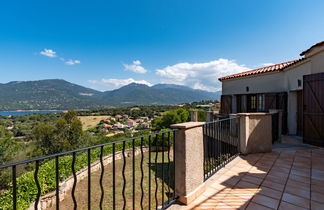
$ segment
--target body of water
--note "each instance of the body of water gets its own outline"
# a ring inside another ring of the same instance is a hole
[[[3,116],[7,116],[11,115],[14,116],[27,115],[39,113],[41,114],[54,113],[60,113],[65,111],[61,110],[33,110],[27,111],[28,110],[24,111],[0,111],[0,115]]]

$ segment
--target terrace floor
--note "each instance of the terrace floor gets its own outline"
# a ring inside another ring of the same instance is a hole
[[[189,206],[173,205],[170,209],[251,209],[255,210],[272,209],[296,210],[303,209],[324,209],[324,149],[303,144],[290,137],[284,137],[282,143],[274,145],[273,152],[260,154],[252,154],[245,156],[238,157],[232,161],[218,172],[206,182],[206,191]]]

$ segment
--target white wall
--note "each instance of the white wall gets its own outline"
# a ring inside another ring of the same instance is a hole
[[[286,90],[285,85],[285,81],[284,72],[278,72],[274,73],[269,73],[255,76],[251,77],[245,77],[237,79],[226,80],[222,81],[222,95],[245,94],[257,93],[276,92],[283,92]],[[246,87],[249,87],[249,92],[246,91]]]
[[[311,72],[312,74],[317,73],[323,73],[324,71],[324,51],[321,51],[321,52],[315,55],[310,58],[311,60]]]
[[[303,88],[303,75],[306,75],[311,74],[311,63],[309,62],[302,63],[302,64],[294,66],[293,69],[288,69],[287,71],[283,71],[285,72],[286,90],[287,91],[298,90],[302,90]],[[302,83],[300,87],[298,87],[298,80],[301,80]]]

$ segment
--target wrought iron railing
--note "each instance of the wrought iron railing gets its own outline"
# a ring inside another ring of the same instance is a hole
[[[215,173],[222,167],[230,160],[239,154],[239,117],[231,117],[231,118],[215,121],[204,124],[203,128],[204,142],[204,176],[205,180],[212,176]]]
[[[174,152],[175,130],[172,130],[163,132],[116,141],[74,150],[0,166],[0,173],[4,171],[11,171],[11,183],[8,188],[0,191],[0,203],[1,209],[24,209],[31,206],[38,210],[42,206],[52,209],[58,209],[61,207],[67,209],[144,209],[164,209],[173,203],[176,199],[174,191],[174,172],[175,168],[174,159]],[[17,175],[17,170],[21,171],[22,167],[25,171],[28,167],[30,172],[26,172],[21,176]],[[28,182],[28,177],[34,180]],[[69,184],[74,183],[68,189]],[[52,202],[47,201],[52,198]]]

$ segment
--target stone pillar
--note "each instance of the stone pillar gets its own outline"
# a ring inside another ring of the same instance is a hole
[[[240,117],[240,152],[243,154],[259,153],[270,152],[272,151],[272,117],[271,113],[240,113],[236,115]]]
[[[214,114],[213,111],[207,111],[206,114],[206,122],[212,122],[214,118]]]
[[[198,111],[196,110],[192,110],[190,111],[191,117],[191,121],[194,122],[198,122]]]
[[[179,196],[179,201],[185,204],[188,204],[198,197],[205,190],[204,179],[204,171],[203,164],[204,158],[203,135],[203,122],[189,122],[185,123],[171,125],[171,128],[178,129],[175,133],[175,191],[177,196]]]

